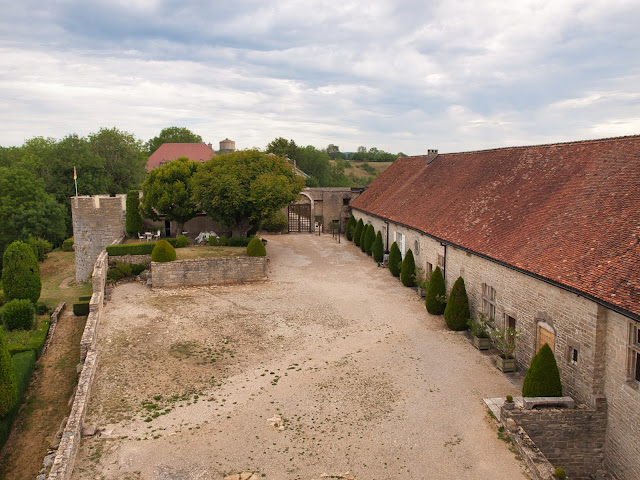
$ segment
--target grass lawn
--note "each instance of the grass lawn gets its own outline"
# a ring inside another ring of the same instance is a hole
[[[75,252],[70,252],[56,251],[48,254],[48,258],[40,265],[42,288],[41,296],[39,300],[54,308],[62,301],[66,302],[67,307],[71,309],[73,303],[77,302],[79,296],[88,296],[92,294],[92,288],[89,282],[77,285],[75,282]]]

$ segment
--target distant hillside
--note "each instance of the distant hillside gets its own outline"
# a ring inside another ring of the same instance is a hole
[[[352,182],[354,186],[366,186],[394,162],[371,162],[349,161],[344,161],[344,173]]]

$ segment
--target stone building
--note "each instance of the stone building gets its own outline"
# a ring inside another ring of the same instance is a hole
[[[459,275],[464,278],[473,315],[482,312],[493,319],[498,328],[513,327],[521,333],[516,346],[517,368],[525,370],[540,346],[547,342],[555,353],[565,393],[590,406],[606,404],[607,422],[602,465],[619,478],[640,479],[640,135],[589,141],[444,154],[431,149],[427,155],[399,158],[370,185],[369,189],[351,203],[354,215],[382,232],[386,247],[396,241],[403,255],[411,248],[424,277],[438,265],[443,270],[448,292]]]
[[[289,232],[312,232],[316,224],[320,224],[327,228],[330,222],[337,220],[343,231],[351,212],[351,202],[363,192],[366,188],[332,187],[307,187],[300,194],[298,201],[285,209],[289,222]]]

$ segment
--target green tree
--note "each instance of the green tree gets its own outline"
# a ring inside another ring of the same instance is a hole
[[[304,187],[304,179],[292,170],[291,166],[281,157],[268,155],[257,150],[244,150],[213,158],[202,165],[194,175],[193,186],[193,198],[213,220],[224,224],[231,228],[234,236],[245,237],[247,232],[258,225],[260,221],[269,217],[276,211],[293,202]]]
[[[367,250],[367,243],[366,239],[368,230],[370,225],[366,224],[368,225],[363,225],[363,226],[360,237],[360,241],[359,245],[362,252],[366,252]]]
[[[108,193],[112,194],[123,193],[132,188],[138,188],[146,176],[146,157],[142,151],[142,143],[131,134],[127,132],[121,131],[114,127],[110,129],[102,128],[98,132],[89,135],[89,148],[92,153],[103,159],[106,172],[109,178]]]
[[[393,242],[390,249],[388,263],[390,271],[394,277],[399,277],[401,272],[401,268],[402,258],[400,250],[396,242]]]
[[[18,241],[12,243],[5,249],[3,257],[2,280],[3,291],[6,300],[21,299],[27,299],[34,303],[39,299],[41,291],[41,283],[39,267],[35,256],[28,244]]]
[[[140,213],[140,207],[139,190],[130,190],[127,195],[126,204],[126,231],[129,236],[135,236],[142,231],[143,225],[142,219]]]
[[[351,215],[347,223],[345,230],[345,235],[348,241],[353,241],[353,236],[355,227],[357,223],[354,216],[352,215]]]
[[[201,136],[196,134],[184,127],[171,126],[163,129],[159,135],[149,140],[144,146],[146,151],[147,155],[152,155],[163,143],[202,143],[203,141]]]
[[[432,272],[427,290],[425,302],[427,311],[431,314],[436,315],[440,315],[444,312],[446,304],[445,298],[446,294],[446,291],[444,279],[442,272],[438,266],[437,266],[435,270]]]
[[[523,382],[522,393],[523,397],[559,397],[563,395],[560,376],[555,357],[549,345],[546,342],[540,349],[536,355],[532,358],[530,366],[526,374]]]
[[[410,248],[405,255],[405,257],[402,262],[401,267],[400,279],[404,286],[411,287],[415,285],[415,263],[413,254]]]
[[[30,235],[43,238],[55,245],[60,245],[66,236],[65,211],[64,206],[57,203],[53,196],[45,192],[43,181],[35,178],[33,173],[25,169],[0,167],[0,223],[2,227],[0,231],[0,252],[3,252],[7,245],[16,240],[27,241]]]
[[[449,295],[447,303],[444,312],[445,321],[450,329],[456,331],[467,330],[469,323],[471,317],[470,312],[468,298],[466,291],[464,279],[460,276],[455,282]]]
[[[183,232],[184,224],[200,212],[196,202],[193,198],[193,178],[198,168],[198,164],[185,157],[181,157],[176,160],[165,164],[158,168],[153,168],[142,186],[143,193],[141,211],[146,217],[157,221],[164,217],[169,220],[177,222],[177,232]]]
[[[380,231],[378,231],[372,249],[372,254],[375,261],[379,263],[383,261],[384,253],[384,249],[382,235]]]
[[[366,233],[365,234],[365,249],[366,253],[370,256],[372,255],[372,250],[373,244],[375,241],[375,236],[376,238],[375,231],[373,225],[368,225],[368,229]]]
[[[17,386],[12,363],[8,348],[6,339],[2,328],[0,328],[0,418],[6,415],[14,406],[17,401],[18,395]]]
[[[353,240],[356,246],[360,246],[360,241],[362,233],[362,231],[364,228],[364,224],[362,218],[361,218],[357,221],[355,229],[354,230],[353,236]]]

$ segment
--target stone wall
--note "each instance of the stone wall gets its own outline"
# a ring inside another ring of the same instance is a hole
[[[513,420],[517,426],[522,428],[553,466],[564,468],[569,479],[576,480],[589,480],[597,474],[604,474],[604,450],[607,415],[606,401],[602,398],[597,403],[597,407],[593,409],[582,406],[576,409],[552,409],[530,410],[517,409],[511,410],[501,409],[502,421],[507,425],[509,418]],[[513,425],[509,429],[510,433],[514,431]]]
[[[240,257],[217,257],[179,260],[164,263],[152,262],[151,269],[152,287],[157,288],[191,286],[217,285],[234,284],[267,280],[267,271],[268,257],[254,257],[242,256]]]
[[[115,197],[97,195],[92,197],[86,196],[72,197],[71,202],[76,268],[76,281],[81,282],[87,281],[93,269],[96,259],[106,246],[124,239],[125,226],[126,195],[119,195]]]
[[[129,255],[113,256],[109,256],[109,266],[115,266],[117,262],[124,263],[137,264],[150,265],[151,261],[151,254],[144,255]]]

